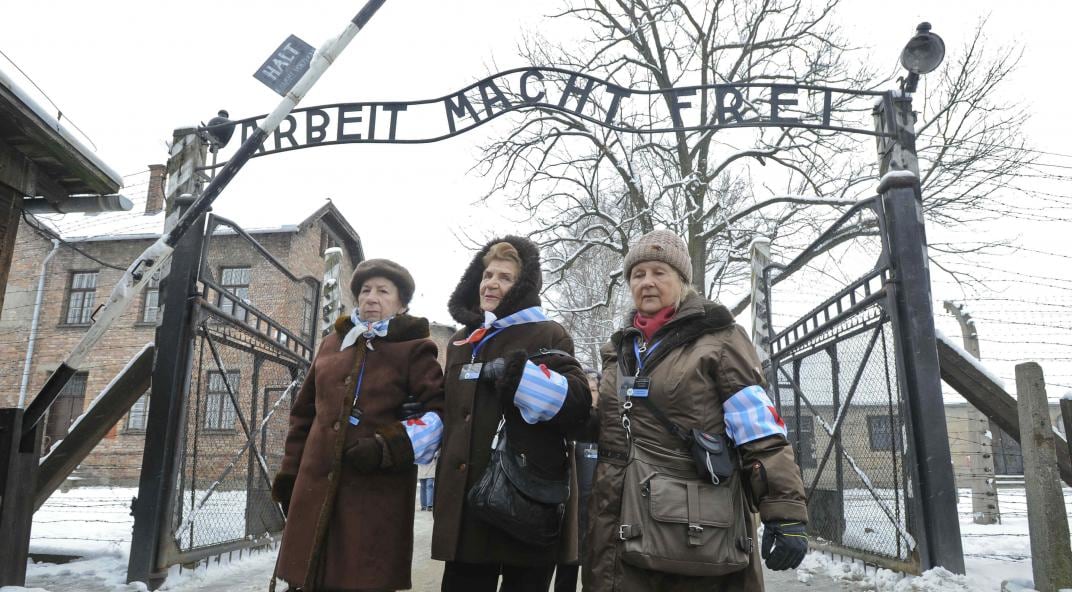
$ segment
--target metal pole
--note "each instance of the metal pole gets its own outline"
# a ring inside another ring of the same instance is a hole
[[[769,341],[768,312],[769,303],[767,299],[764,270],[771,261],[769,238],[757,238],[750,244],[751,278],[751,298],[752,338],[754,346],[761,361],[769,360],[771,353],[771,345]]]
[[[247,435],[252,444],[247,447],[246,488],[245,535],[258,535],[264,531],[257,510],[261,501],[260,495],[254,496],[254,485],[260,481],[254,479],[254,471],[257,470],[254,455],[261,454],[262,448],[256,444],[259,430],[251,430]],[[258,395],[260,388],[260,371],[264,360],[258,355],[254,354],[252,366],[250,408],[249,420],[253,426],[258,423]],[[258,494],[265,488],[257,486]],[[258,520],[257,527],[253,527],[254,520]]]
[[[844,498],[845,486],[842,435],[843,423],[831,437],[834,439],[835,469],[835,491],[830,493],[828,499],[835,506],[829,509],[829,516],[834,518],[833,530],[836,534],[835,542],[844,543]],[[841,410],[840,362],[837,355],[838,343],[829,346],[827,352],[830,358],[831,365],[832,407],[834,411],[834,417],[848,416],[849,409]],[[867,356],[861,361],[861,365],[867,365]],[[870,350],[867,355],[869,358]]]
[[[162,539],[171,535],[174,483],[177,476],[176,466],[186,427],[186,403],[191,373],[196,321],[194,299],[204,240],[204,219],[185,234],[167,274],[161,281],[160,300],[163,306],[160,323],[156,330],[157,357],[154,367],[138,496],[133,512],[134,524],[127,578],[127,582],[142,581],[153,590],[163,582],[167,571],[159,558]],[[198,175],[186,171],[194,171],[204,162],[206,147],[195,129],[175,131],[172,155],[168,162],[170,223],[181,218],[184,207],[189,208],[201,185]]]
[[[52,247],[42,262],[38,281],[27,349],[24,360],[24,365],[17,406],[22,409],[25,405],[27,390],[30,377],[33,355],[36,344],[43,298],[49,263],[52,258],[59,249],[60,243],[58,239],[52,239]]]
[[[911,507],[918,517],[917,542],[922,571],[940,566],[960,575],[965,571],[957,508],[957,494],[952,468],[936,343],[921,192],[915,154],[914,117],[910,97],[890,94],[875,109],[876,130],[888,136],[879,136],[880,170],[883,176],[878,188],[887,222],[886,238],[889,242],[891,275],[888,301],[897,344],[898,378],[907,409],[910,458],[913,464],[915,498]]]
[[[314,55],[308,69],[279,104],[240,147],[171,229],[145,250],[127,269],[98,313],[96,319],[70,353],[49,378],[27,410],[23,422],[24,437],[40,422],[62,388],[83,364],[86,358],[110,327],[130,305],[155,272],[169,260],[187,232],[196,225],[222,191],[280,123],[294,108],[386,0],[367,0],[366,4],[337,37],[328,40]]]

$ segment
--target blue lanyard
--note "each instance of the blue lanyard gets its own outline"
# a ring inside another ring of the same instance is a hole
[[[649,348],[645,348],[645,356],[640,355],[642,353],[638,345],[636,337],[634,339],[634,351],[637,363],[637,376],[642,371],[645,359],[650,356],[653,351],[661,344],[662,339],[656,342]]]
[[[363,380],[363,376],[365,371],[365,367],[367,360],[367,352],[363,359],[360,367],[359,374],[357,379],[357,383],[354,395],[354,401],[352,407],[356,407],[358,399],[361,389]]]
[[[471,362],[475,362],[481,348],[493,337],[507,328],[508,327],[502,327],[491,333],[487,335],[473,347]]]

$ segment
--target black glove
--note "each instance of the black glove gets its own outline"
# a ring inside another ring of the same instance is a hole
[[[479,380],[486,382],[494,383],[504,376],[506,363],[504,359],[500,357],[488,361],[482,364]]]
[[[764,525],[764,531],[761,548],[761,553],[767,568],[775,571],[791,569],[798,567],[806,555],[808,548],[808,539],[804,523],[797,521],[766,521]]]
[[[400,405],[396,410],[396,416],[401,421],[419,418],[425,413],[425,406],[423,402],[419,400],[414,396],[410,396],[407,400]]]
[[[271,488],[272,499],[280,504],[285,518],[289,511],[289,507],[296,479],[296,475],[278,473],[273,481]]]

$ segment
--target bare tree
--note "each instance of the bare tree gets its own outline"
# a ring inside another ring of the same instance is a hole
[[[559,111],[531,109],[509,134],[485,147],[483,166],[493,180],[487,199],[504,198],[529,217],[534,239],[555,258],[549,271],[548,292],[560,312],[578,314],[617,305],[621,261],[631,240],[655,227],[667,227],[687,239],[696,288],[714,298],[726,287],[747,283],[747,247],[756,236],[770,239],[775,253],[794,254],[850,206],[873,192],[877,168],[871,137],[802,128],[721,129],[657,134],[614,131]],[[522,46],[523,57],[534,66],[555,66],[588,73],[627,88],[651,88],[665,91],[688,85],[779,82],[869,90],[889,87],[893,82],[862,63],[832,21],[839,0],[805,3],[794,0],[590,0],[569,5],[555,17],[584,23],[589,37],[566,48],[534,36]],[[1019,133],[1026,114],[1018,105],[999,104],[992,95],[1014,69],[1019,55],[1010,49],[992,55],[983,49],[981,25],[973,41],[960,51],[949,51],[951,59],[932,81],[917,128],[922,180],[929,220],[947,226],[963,225],[995,213],[992,196],[1013,187],[1012,180],[1032,161]],[[622,121],[636,130],[670,126],[666,109],[640,107],[619,114]],[[846,94],[833,108],[869,119],[871,103],[852,103]],[[991,243],[935,245],[935,254],[961,255]],[[716,121],[716,107],[700,94],[698,108],[701,126]],[[757,112],[768,98],[743,87],[745,109]],[[875,232],[864,222],[845,231],[844,241]],[[613,269],[600,283],[591,276],[593,261]],[[653,101],[673,101],[671,92],[651,95]]]

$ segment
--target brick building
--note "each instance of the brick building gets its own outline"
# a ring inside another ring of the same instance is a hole
[[[140,195],[128,195],[137,205],[133,212],[45,217],[21,222],[0,322],[0,406],[15,406],[21,395],[30,400],[85,331],[98,304],[103,301],[122,274],[122,269],[156,239],[164,224],[163,167],[154,164],[139,183],[128,183],[128,187],[143,187]],[[208,242],[205,257],[209,276],[245,303],[221,296],[208,303],[241,320],[247,319],[246,303],[304,339],[318,340],[316,289],[324,273],[323,250],[334,246],[343,250],[341,277],[347,278],[364,255],[359,236],[329,200],[298,221],[243,229],[294,275],[310,277],[311,283],[281,281],[282,275],[250,242],[226,226],[218,226]],[[155,280],[111,329],[49,412],[45,430],[46,446],[62,438],[73,421],[144,346],[153,341],[160,312],[159,288]],[[143,397],[79,467],[77,477],[93,483],[135,484],[141,463],[148,399]],[[221,377],[195,364],[190,390],[200,381],[207,404],[194,421],[221,441],[240,434],[233,408],[220,391]],[[229,380],[248,381],[252,371],[236,358],[228,369]],[[353,306],[352,298],[345,286],[340,295],[347,311]],[[238,389],[251,398],[250,390]]]

